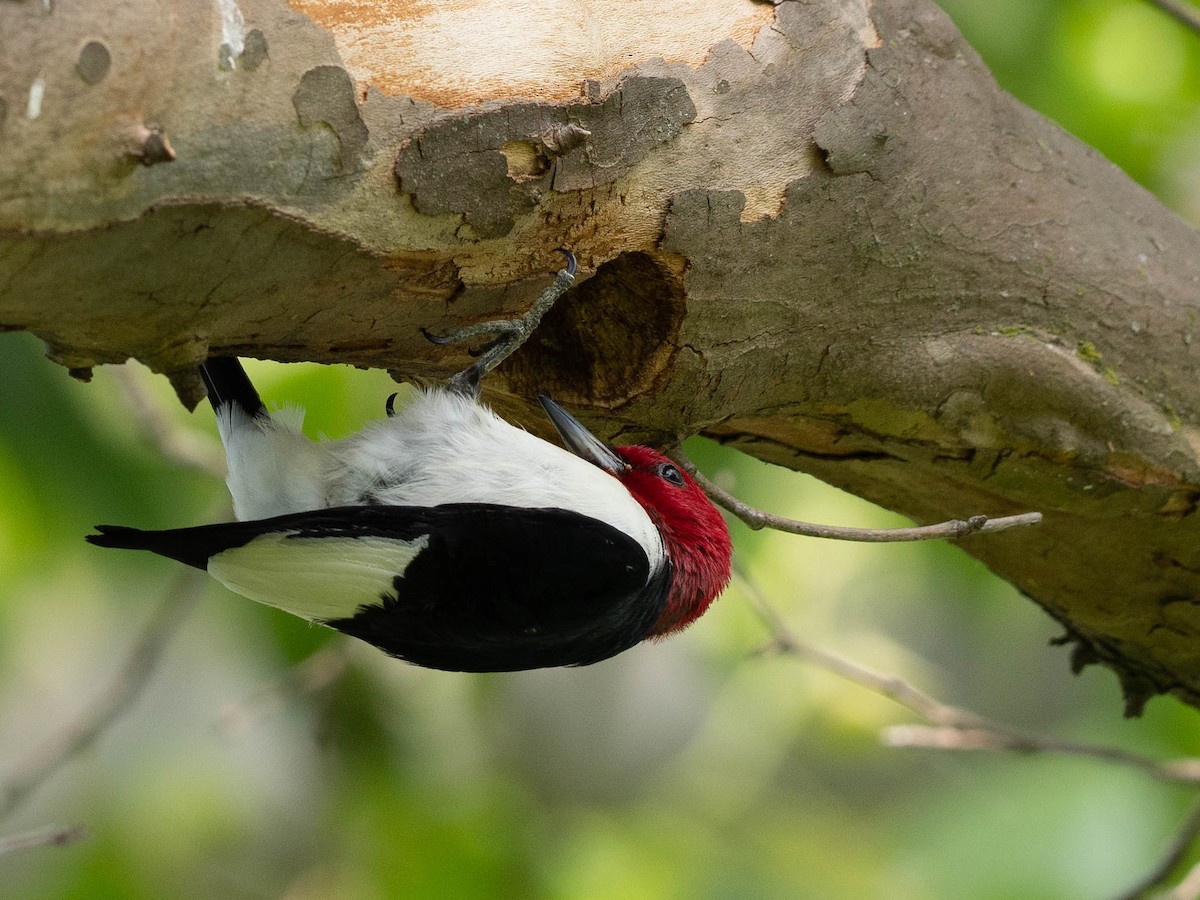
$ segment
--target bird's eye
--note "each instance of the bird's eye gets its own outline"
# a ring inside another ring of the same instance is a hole
[[[686,485],[682,474],[675,466],[669,463],[662,463],[658,468],[658,475],[673,485],[681,487]]]

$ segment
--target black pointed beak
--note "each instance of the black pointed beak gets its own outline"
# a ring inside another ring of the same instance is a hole
[[[538,394],[539,400],[558,431],[566,447],[578,456],[592,463],[614,475],[622,475],[628,468],[627,463],[605,444],[593,435],[569,413],[547,396]]]

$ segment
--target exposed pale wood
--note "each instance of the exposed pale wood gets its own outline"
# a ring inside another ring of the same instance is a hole
[[[451,109],[498,101],[570,102],[581,98],[585,81],[610,79],[629,69],[657,59],[700,68],[717,42],[726,38],[749,50],[761,29],[774,21],[772,4],[718,0],[692,0],[682,7],[651,0],[624,0],[616,7],[604,0],[458,0],[432,3],[419,0],[333,0],[291,0],[290,5],[330,32],[360,91],[373,87],[384,94],[406,96]]]

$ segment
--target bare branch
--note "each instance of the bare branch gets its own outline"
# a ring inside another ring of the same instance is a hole
[[[1148,892],[1166,882],[1173,870],[1177,867],[1200,834],[1200,800],[1196,800],[1172,839],[1166,851],[1155,867],[1134,885],[1118,896],[1114,900],[1135,900],[1147,896]],[[1182,882],[1172,893],[1171,897],[1196,896],[1178,893],[1183,886]]]
[[[130,705],[142,690],[157,667],[167,643],[198,601],[207,582],[203,573],[188,568],[178,578],[167,599],[145,627],[116,677],[88,706],[78,720],[47,741],[23,761],[11,767],[0,780],[0,819],[10,814],[36,789],[70,760],[89,747]]]
[[[67,846],[83,839],[87,836],[86,828],[81,823],[69,826],[49,826],[0,838],[0,856],[44,846]]]
[[[337,680],[346,670],[350,663],[345,641],[337,641],[318,650],[285,671],[277,678],[265,684],[241,702],[231,705],[223,711],[217,722],[217,729],[230,735],[242,731],[272,707],[281,705],[291,698],[316,693]]]
[[[940,727],[913,725],[892,726],[884,730],[883,741],[887,746],[965,751],[976,750],[1028,753],[1054,753],[1095,759],[1134,768],[1160,781],[1189,784],[1200,784],[1200,758],[1190,758],[1162,761],[1120,748],[1082,743],[1020,732],[994,722],[989,728],[977,729],[951,723]]]
[[[1043,514],[1035,512],[996,518],[978,515],[965,520],[953,520],[932,525],[891,529],[869,529],[813,524],[770,514],[748,505],[720,487],[699,472],[694,463],[677,447],[673,454],[674,459],[700,486],[713,501],[735,515],[753,529],[767,528],[798,535],[859,542],[903,542],[938,539],[954,539],[978,533],[989,533],[1041,523]]]
[[[1032,753],[1039,752],[1067,754],[1100,760],[1136,769],[1161,781],[1200,785],[1200,758],[1160,761],[1117,748],[1073,742],[1028,732],[939,701],[897,676],[877,673],[853,661],[809,644],[796,636],[766,599],[753,580],[739,569],[736,574],[747,590],[751,604],[771,633],[772,641],[768,648],[801,658],[895,702],[939,727],[927,728],[917,725],[894,726],[884,731],[884,744],[895,747],[905,746],[944,750],[1001,750]]]
[[[1187,874],[1166,896],[1165,900],[1197,900],[1200,896],[1200,863],[1192,867]]]
[[[896,676],[879,674],[853,661],[804,642],[795,635],[753,581],[740,569],[736,573],[747,590],[750,602],[773,638],[767,649],[799,657],[845,679],[880,694],[931,722],[933,727],[912,724],[892,726],[883,730],[882,741],[886,746],[958,751],[980,750],[1031,753],[1053,753],[1093,759],[1132,768],[1161,781],[1200,785],[1200,757],[1161,761],[1121,748],[1076,742],[1028,732],[939,701]],[[1153,870],[1117,900],[1135,900],[1164,882],[1200,835],[1200,799],[1175,834],[1166,853]],[[1185,878],[1172,894],[1173,900],[1196,900],[1200,895],[1200,865]]]
[[[1180,0],[1149,0],[1149,2],[1194,31],[1200,34],[1200,10]]]
[[[982,724],[984,720],[967,711],[940,702],[898,677],[877,673],[851,660],[803,641],[791,631],[777,611],[768,603],[755,583],[741,571],[737,569],[737,575],[747,589],[751,604],[771,633],[772,642],[766,649],[801,658],[854,683],[894,701],[929,721],[941,724]]]
[[[202,440],[197,434],[178,426],[168,418],[154,396],[148,391],[140,373],[128,365],[111,367],[111,374],[147,440],[155,446],[164,457],[178,464],[198,469],[223,479],[226,474],[225,461],[215,442]]]

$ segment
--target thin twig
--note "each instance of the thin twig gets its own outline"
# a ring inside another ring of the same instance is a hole
[[[344,641],[337,641],[320,649],[282,673],[280,677],[263,685],[239,703],[231,705],[222,712],[217,722],[217,728],[227,734],[239,733],[264,714],[265,710],[282,703],[292,697],[308,695],[323,690],[345,672],[350,662]]]
[[[1200,10],[1180,0],[1149,0],[1149,2],[1194,31],[1200,34]]]
[[[48,826],[0,838],[0,856],[44,846],[69,846],[87,837],[87,829],[81,824],[66,826]]]
[[[163,456],[181,465],[194,468],[224,478],[227,472],[223,455],[214,442],[178,425],[167,417],[157,399],[148,391],[140,373],[129,366],[112,367],[112,376],[148,441],[154,445]]]
[[[1116,897],[1115,900],[1137,900],[1146,896],[1151,890],[1164,884],[1185,856],[1200,833],[1200,798],[1194,804],[1177,830],[1163,855],[1155,867],[1134,885]]]
[[[1200,833],[1200,800],[1197,800],[1177,830],[1158,864],[1136,884],[1118,896],[1115,900],[1136,900],[1146,896],[1153,889],[1165,883],[1175,869],[1186,855]],[[1194,893],[1190,895],[1180,893],[1186,879],[1172,891],[1171,897],[1196,897]]]
[[[974,534],[998,532],[1011,528],[1039,524],[1042,520],[1042,513],[1034,512],[996,518],[978,515],[962,520],[954,520],[926,526],[889,529],[868,529],[814,524],[770,514],[748,505],[717,485],[702,474],[679,447],[673,453],[674,459],[700,486],[712,500],[729,511],[755,530],[767,528],[798,535],[859,542],[902,542],[939,539],[954,539]]]
[[[985,720],[967,711],[942,703],[896,676],[877,673],[847,658],[805,642],[792,632],[775,609],[765,598],[754,582],[742,571],[734,570],[746,589],[752,606],[771,634],[771,643],[767,649],[804,659],[846,680],[864,687],[901,705],[931,722],[942,724],[982,724]]]
[[[1165,900],[1197,900],[1200,896],[1200,864],[1195,864],[1179,883],[1166,895]]]
[[[798,657],[898,703],[934,725],[926,726],[909,724],[888,727],[882,732],[883,744],[893,747],[913,747],[952,751],[980,750],[1031,753],[1056,753],[1097,760],[1132,768],[1161,781],[1200,785],[1200,757],[1161,761],[1117,747],[1080,743],[1027,732],[934,699],[897,676],[881,675],[855,662],[809,644],[798,638],[756,585],[741,569],[734,570],[746,589],[751,604],[771,635],[770,649]],[[1196,801],[1156,867],[1116,900],[1136,900],[1164,883],[1200,835],[1200,800]],[[1173,891],[1169,900],[1196,900],[1200,895],[1200,866],[1195,867]]]
[[[1160,781],[1195,785],[1200,783],[1200,758],[1185,758],[1161,761],[1135,752],[1116,747],[1083,743],[1027,733],[993,722],[983,729],[952,723],[942,726],[900,725],[884,728],[883,741],[886,746],[961,751],[984,751],[1030,753],[1050,753],[1095,759],[1136,769]]]
[[[895,726],[884,731],[884,742],[893,747],[906,746],[945,750],[998,750],[1071,754],[1134,768],[1161,781],[1200,785],[1200,757],[1162,761],[1117,748],[1066,741],[1025,731],[937,700],[897,676],[877,673],[853,661],[807,643],[793,633],[750,577],[738,568],[736,574],[746,589],[751,604],[771,634],[770,649],[801,658],[893,701],[938,727],[930,728],[915,725]]]
[[[11,767],[0,779],[0,819],[10,814],[37,788],[69,761],[86,749],[128,708],[144,687],[155,670],[167,643],[198,601],[207,580],[202,572],[189,569],[181,573],[167,599],[145,627],[116,677],[86,708],[77,721],[49,739],[23,761]]]

